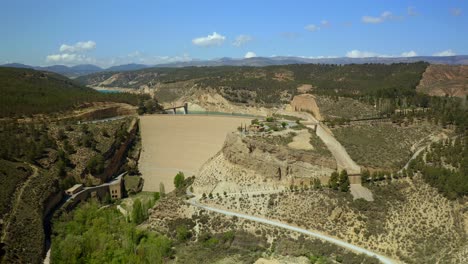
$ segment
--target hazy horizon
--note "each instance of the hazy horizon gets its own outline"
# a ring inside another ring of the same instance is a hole
[[[0,44],[0,63],[20,63],[38,66],[92,64],[104,67],[133,63],[154,65],[174,62],[198,60],[210,60],[223,57],[238,58],[284,56],[291,56],[311,58],[324,58],[347,57],[352,58],[375,57],[449,56],[468,54],[468,33],[464,25],[468,24],[466,13],[468,5],[466,1],[448,1],[429,4],[423,1],[374,2],[369,0],[356,2],[341,1],[325,2],[298,1],[293,3],[272,3],[268,1],[241,1],[231,2],[201,1],[184,3],[176,1],[146,1],[130,4],[125,1],[86,1],[67,3],[59,1],[22,1],[6,2],[0,11],[2,24],[0,31],[7,39]]]

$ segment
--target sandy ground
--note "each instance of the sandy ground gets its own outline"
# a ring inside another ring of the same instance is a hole
[[[294,137],[292,142],[288,144],[289,147],[294,149],[305,150],[313,150],[314,148],[310,143],[310,134],[307,129],[306,131],[305,129],[297,133],[298,134]]]
[[[215,116],[176,115],[153,115],[140,117],[142,142],[143,147],[139,163],[139,168],[145,181],[143,191],[159,191],[160,182],[164,183],[166,192],[173,190],[173,178],[180,171],[184,172],[186,176],[190,176],[195,175],[198,170],[208,159],[216,154],[222,147],[227,133],[236,130],[240,124],[249,124],[251,119],[241,117]]]

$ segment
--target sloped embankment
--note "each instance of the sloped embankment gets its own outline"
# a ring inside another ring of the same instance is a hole
[[[311,151],[297,150],[291,149],[285,146],[269,144],[256,139],[244,136],[238,133],[231,133],[227,137],[222,150],[205,164],[200,170],[194,184],[196,193],[225,192],[253,191],[262,190],[281,189],[288,187],[292,184],[310,184],[313,179],[319,179],[324,183],[328,182],[328,177],[336,169],[336,164],[333,159],[319,155]]]

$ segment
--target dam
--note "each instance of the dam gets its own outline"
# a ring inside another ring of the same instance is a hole
[[[196,175],[197,171],[207,160],[215,155],[222,147],[227,134],[235,130],[241,125],[250,124],[252,118],[246,117],[211,115],[149,115],[140,117],[140,122],[142,142],[142,150],[139,163],[140,171],[145,182],[144,184],[143,191],[159,191],[160,182],[164,184],[166,193],[174,189],[173,178],[180,171],[185,173],[186,177]]]

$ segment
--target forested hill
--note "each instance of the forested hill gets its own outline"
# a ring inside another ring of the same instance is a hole
[[[49,72],[43,72],[30,69],[24,69],[0,67],[0,117],[7,117],[23,115],[29,115],[41,113],[48,113],[67,110],[86,102],[106,101],[123,102],[130,103],[135,105],[139,102],[137,96],[126,94],[102,94],[90,88],[85,87],[61,75]]]
[[[315,94],[337,94],[347,96],[362,96],[366,95],[383,96],[392,96],[414,92],[428,64],[423,62],[415,63],[377,64],[356,64],[342,65],[320,64],[298,64],[262,67],[244,67],[238,66],[167,68],[151,68],[135,71],[117,73],[113,72],[91,74],[77,78],[79,82],[85,85],[91,85],[107,87],[124,87],[137,89],[143,86],[153,87],[160,85],[190,81],[202,89],[210,87],[215,89],[227,99],[234,102],[249,102],[271,104],[280,103],[281,98],[294,95],[298,86],[305,83],[313,85]]]

